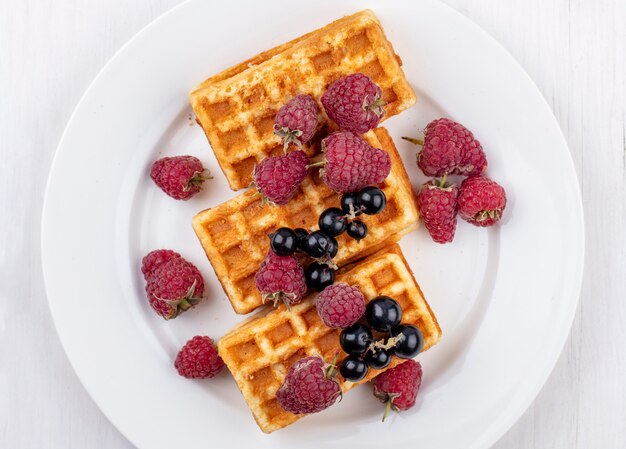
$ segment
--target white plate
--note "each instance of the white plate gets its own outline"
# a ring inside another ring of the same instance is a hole
[[[148,448],[207,447],[216,440],[230,447],[319,447],[319,443],[364,447],[410,442],[426,448],[486,448],[511,426],[538,393],[561,351],[575,311],[581,279],[583,252],[582,208],[575,173],[565,141],[548,106],[525,72],[491,37],[455,11],[435,1],[361,1],[283,2],[271,0],[245,4],[189,1],[160,18],[124,46],[93,82],[73,114],[56,154],[45,200],[42,241],[44,271],[50,306],[61,340],[80,379],[108,418],[136,445]],[[261,434],[228,373],[207,381],[191,381],[179,377],[171,364],[178,348],[195,333],[218,337],[240,320],[232,311],[190,226],[193,214],[233,196],[199,127],[192,122],[186,93],[206,77],[256,53],[368,6],[376,12],[404,62],[404,70],[419,96],[418,106],[384,123],[395,138],[415,186],[424,182],[414,163],[415,148],[398,137],[414,134],[431,119],[446,115],[467,125],[483,143],[490,163],[488,173],[506,187],[509,201],[503,224],[487,231],[459,222],[455,243],[443,246],[432,243],[423,228],[405,237],[401,244],[445,333],[440,344],[419,357],[426,372],[417,407],[380,424],[381,406],[371,396],[369,385],[356,389],[334,407],[269,436]],[[203,270],[211,300],[171,322],[163,321],[148,307],[139,268],[141,256],[158,247],[175,248]],[[187,202],[175,202],[156,188],[147,176],[151,162],[161,156],[188,153],[198,156],[216,175],[202,194]]]

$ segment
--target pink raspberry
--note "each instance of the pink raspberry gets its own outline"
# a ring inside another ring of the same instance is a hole
[[[307,95],[298,95],[290,100],[283,106],[279,110],[275,120],[274,131],[283,141],[285,151],[290,143],[294,143],[299,147],[311,140],[317,128],[319,121],[319,109],[317,104],[311,96]]]
[[[416,397],[421,385],[422,377],[422,368],[419,362],[411,359],[378,375],[373,381],[373,390],[374,396],[387,405],[383,418],[384,420],[390,408],[392,408],[397,411],[407,410],[415,405]]]
[[[167,320],[174,318],[186,310],[194,306],[202,300],[204,289],[204,284],[202,276],[197,268],[174,251],[168,250],[156,250],[145,256],[142,265],[142,270],[146,283],[146,290],[151,307],[161,316]]]
[[[442,118],[431,122],[426,127],[423,147],[417,157],[418,165],[427,176],[442,176],[448,174],[454,174],[468,176],[481,174],[487,168],[487,162],[485,154],[479,141],[475,139],[472,133],[462,125],[446,118]]]
[[[317,298],[316,303],[317,311],[324,324],[331,328],[345,328],[357,322],[363,316],[366,306],[364,296],[357,287],[348,285],[344,283],[337,283],[328,287],[321,292]]]
[[[200,191],[202,183],[207,179],[211,178],[207,170],[204,169],[200,160],[192,156],[177,156],[175,157],[165,157],[154,162],[151,168],[150,176],[157,185],[168,195],[173,198],[180,200],[186,200],[190,198]]]
[[[385,113],[384,108],[385,103],[382,97],[382,90],[370,78],[360,72],[339,79],[332,84],[322,96],[321,101],[328,116],[341,128],[358,134],[362,134],[376,127]]]
[[[457,221],[456,215],[457,211],[457,198],[459,190],[457,186],[446,184],[444,180],[432,180],[423,184],[418,196],[418,208],[425,226],[433,240],[438,243],[445,243],[452,242],[455,232]]]
[[[325,157],[324,166],[321,172],[323,181],[331,188],[337,192],[346,193],[357,191],[369,185],[382,183],[390,173],[391,165],[391,160],[388,154],[383,150],[372,147],[361,137],[349,131],[334,132],[321,142]]]
[[[294,151],[282,156],[267,157],[260,164],[256,166],[253,174],[254,184],[262,195],[264,199],[278,205],[284,205],[292,198],[301,183],[307,176],[309,159],[303,151]]]
[[[206,336],[195,336],[187,342],[179,352],[175,360],[175,367],[180,375],[187,378],[209,378],[213,377],[223,369],[224,364],[215,347],[212,339]]]
[[[166,249],[160,249],[158,250],[154,250],[149,253],[143,258],[142,263],[141,269],[143,274],[146,279],[151,276],[155,269],[159,267],[163,263],[173,259],[181,258],[180,254],[172,250]]]
[[[341,387],[335,379],[336,371],[332,366],[326,365],[320,356],[309,356],[296,361],[289,369],[283,383],[276,393],[276,398],[283,409],[294,414],[317,413],[333,405],[341,394]]]
[[[255,276],[256,287],[262,295],[264,303],[267,299],[272,300],[275,307],[281,300],[287,307],[300,302],[306,293],[307,289],[303,267],[294,256],[279,256],[275,254],[270,250]]]
[[[473,176],[465,179],[461,185],[458,197],[458,209],[460,217],[474,225],[482,227],[486,227],[491,226],[500,220],[506,205],[507,200],[504,188],[494,181],[485,176]]]

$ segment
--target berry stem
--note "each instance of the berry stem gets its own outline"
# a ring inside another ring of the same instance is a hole
[[[383,340],[375,341],[370,344],[368,350],[380,349],[385,350],[390,349],[396,346],[400,342],[404,339],[404,334],[399,334],[398,336],[387,339],[387,342],[383,342]]]
[[[384,422],[390,410],[393,406],[393,400],[401,395],[394,393],[388,393],[388,398],[386,402],[386,405],[382,420],[382,422]]]
[[[439,187],[444,189],[447,178],[448,173],[445,173],[440,182],[440,183]]]
[[[424,141],[420,139],[404,136],[401,137],[401,138],[414,144],[422,146],[424,145]]]
[[[307,168],[310,168],[321,167],[325,165],[325,161],[323,160],[321,161],[315,162],[311,164],[307,165]]]

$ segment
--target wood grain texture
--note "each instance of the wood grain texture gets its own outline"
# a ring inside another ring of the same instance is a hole
[[[623,448],[626,443],[626,300],[622,297],[626,288],[626,3],[622,0],[444,0],[480,25],[504,45],[530,74],[553,109],[571,149],[581,185],[586,217],[587,256],[581,301],[571,335],[555,369],[539,396],[521,419],[494,447],[498,449],[552,449]],[[40,219],[45,182],[56,146],[67,120],[87,85],[115,51],[140,29],[179,0],[92,1],[8,0],[0,1],[0,448],[119,448],[132,447],[106,419],[81,386],[61,348],[46,303],[40,264]],[[547,189],[557,187],[544,180]]]

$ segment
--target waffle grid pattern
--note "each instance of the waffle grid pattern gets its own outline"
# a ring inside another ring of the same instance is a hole
[[[339,350],[339,331],[326,327],[317,314],[314,295],[308,296],[305,300],[288,311],[283,307],[244,322],[221,339],[218,346],[220,354],[233,375],[257,422],[264,432],[270,432],[291,424],[302,416],[287,412],[276,402],[275,393],[282,383],[289,367],[297,360],[307,355],[322,355],[328,362]],[[379,295],[387,295],[396,299],[403,308],[403,322],[413,324],[419,327],[425,338],[424,351],[438,342],[441,330],[397,245],[383,252],[379,252],[351,267],[346,267],[346,271],[339,275],[337,281],[358,286],[368,301]],[[371,370],[364,380],[356,383],[345,381],[339,376],[343,392],[369,380],[384,370]],[[388,369],[402,362],[399,358],[394,358]],[[341,352],[340,359],[346,354]]]
[[[273,123],[277,110],[295,95],[303,93],[312,95],[318,102],[328,85],[340,77],[360,71],[371,77],[383,90],[383,97],[387,102],[385,118],[395,115],[413,105],[416,100],[415,95],[405,78],[400,61],[386,37],[379,21],[371,11],[365,11],[343,18],[321,29],[264,53],[207,80],[190,93],[190,102],[233,191],[250,186],[253,167],[267,156],[280,153],[282,149],[280,138],[273,134]],[[304,149],[311,156],[319,151],[319,147],[314,145]],[[323,123],[330,122],[322,111]]]
[[[328,207],[339,206],[340,196],[323,184],[317,174],[311,174],[302,184],[299,192],[287,205],[279,207],[269,205],[261,206],[261,199],[252,191],[248,191],[222,204],[199,213],[193,220],[193,227],[216,273],[236,312],[241,314],[248,313],[262,305],[262,298],[255,286],[254,276],[269,247],[267,235],[277,228],[283,226],[316,229],[319,215]],[[344,234],[338,237],[339,249],[335,262],[340,266],[358,258],[363,257],[396,242],[404,235],[418,226],[419,218],[413,192],[402,162],[386,129],[378,128],[364,135],[371,145],[384,149],[391,155],[392,171],[381,187],[387,196],[387,206],[380,215],[359,217],[368,225],[368,236],[359,243]]]

